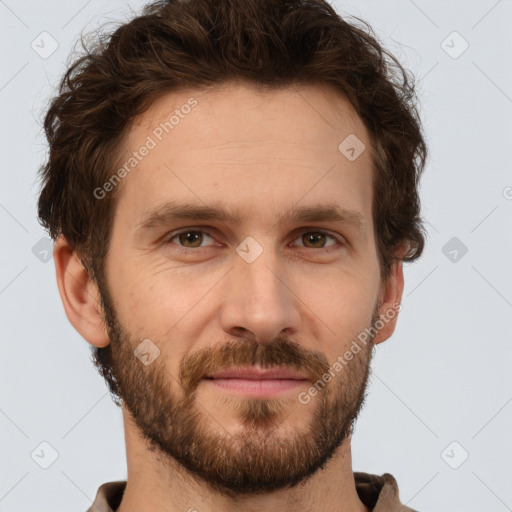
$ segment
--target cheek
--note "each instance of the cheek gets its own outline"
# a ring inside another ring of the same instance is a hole
[[[297,270],[295,280],[297,290],[306,297],[310,297],[320,304],[324,305],[328,310],[334,307],[352,311],[371,303],[377,295],[378,289],[378,269],[376,264],[355,265],[342,262],[338,264],[334,263],[330,266],[319,266],[315,268],[304,269],[304,271]]]
[[[144,269],[138,269],[134,264],[132,273],[127,271],[128,265],[116,275],[116,280],[119,285],[116,290],[116,306],[120,318],[128,328],[135,329],[149,333],[156,337],[172,336],[172,334],[179,331],[183,321],[193,311],[198,314],[201,305],[208,299],[205,295],[213,292],[215,285],[225,272],[201,271],[192,267],[184,268],[171,267],[167,260],[157,266],[146,265]]]
[[[363,330],[370,325],[372,316],[378,296],[378,281],[373,272],[349,272],[338,269],[327,272],[322,275],[317,274],[304,276],[297,282],[298,296],[321,320],[325,325],[329,327],[328,332],[337,339],[345,340]]]

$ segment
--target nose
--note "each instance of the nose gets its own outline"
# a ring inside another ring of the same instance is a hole
[[[224,295],[221,308],[221,319],[222,329],[229,335],[256,338],[260,343],[269,342],[283,334],[291,336],[299,330],[301,317],[299,308],[300,304],[297,293],[293,288],[293,277],[271,248],[267,246],[255,260],[249,263],[235,253],[234,268],[229,272],[223,289]]]

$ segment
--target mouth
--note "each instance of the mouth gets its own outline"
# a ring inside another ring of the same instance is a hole
[[[295,389],[300,386],[303,386],[309,382],[308,377],[294,369],[280,368],[261,369],[254,367],[244,367],[215,372],[206,376],[203,380],[212,385],[223,390],[254,397],[275,395],[283,392]]]

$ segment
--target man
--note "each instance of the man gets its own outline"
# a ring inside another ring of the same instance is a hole
[[[364,512],[412,511],[400,502],[396,480],[388,473],[381,476],[352,471],[350,442],[354,424],[364,401],[373,347],[389,338],[395,329],[403,288],[402,263],[420,257],[424,241],[417,186],[428,155],[414,103],[413,87],[401,65],[367,32],[342,20],[328,4],[318,0],[179,0],[149,4],[141,15],[103,39],[69,69],[44,121],[51,152],[42,172],[43,185],[39,202],[39,218],[55,240],[54,255],[59,290],[67,316],[74,327],[93,347],[94,361],[123,412],[128,466],[128,480],[102,484],[89,511],[150,512],[259,510]]]

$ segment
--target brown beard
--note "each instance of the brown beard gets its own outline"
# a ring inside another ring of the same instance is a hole
[[[295,368],[308,375],[312,386],[327,373],[330,366],[322,353],[307,350],[284,336],[264,344],[244,337],[221,345],[201,349],[189,354],[181,361],[179,376],[170,376],[164,357],[159,357],[146,367],[134,354],[134,350],[142,340],[136,339],[118,322],[109,293],[100,289],[112,356],[108,369],[102,361],[102,374],[111,373],[117,384],[117,392],[151,450],[157,453],[163,464],[185,473],[212,490],[226,496],[263,493],[295,486],[311,477],[331,459],[339,447],[352,433],[355,421],[364,403],[373,350],[373,335],[343,368],[305,405],[295,398],[259,399],[219,395],[218,399],[233,408],[243,427],[233,435],[220,425],[199,402],[197,388],[206,374],[223,369],[257,364],[264,368],[277,367]],[[295,400],[302,407],[312,408],[312,418],[304,431],[280,432]],[[167,340],[151,340],[159,347],[168,354]],[[378,307],[373,311],[371,327],[376,323]],[[173,381],[180,388],[180,394],[173,390]]]

